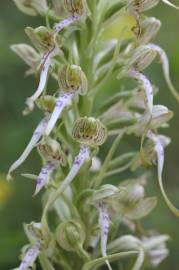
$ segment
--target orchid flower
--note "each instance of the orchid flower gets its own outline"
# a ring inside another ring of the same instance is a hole
[[[54,46],[46,53],[41,61],[41,65],[40,79],[38,87],[36,91],[31,97],[27,98],[26,103],[27,107],[24,111],[24,113],[25,115],[32,111],[34,107],[34,103],[36,100],[42,93],[44,89],[47,82],[47,78],[50,65],[51,65],[52,59],[57,53],[57,50],[55,46]]]
[[[162,175],[164,164],[164,146],[166,146],[169,142],[168,138],[164,137],[164,136],[162,137],[153,133],[152,131],[148,131],[147,137],[154,142],[155,146],[155,151],[157,156],[158,164],[158,178],[160,189],[165,201],[169,208],[175,215],[179,217],[179,211],[171,202],[168,198],[168,197],[165,191],[163,186]]]
[[[24,151],[21,155],[11,166],[8,172],[7,179],[10,180],[12,179],[11,174],[11,173],[19,167],[26,159],[34,147],[40,139],[43,134],[48,122],[48,117],[44,117],[46,118],[42,119],[36,128],[34,132],[30,141]]]
[[[46,129],[45,134],[48,136],[51,132],[55,125],[60,115],[64,108],[65,108],[71,104],[72,100],[77,94],[84,95],[87,93],[87,81],[86,77],[84,73],[79,66],[73,65],[64,65],[61,70],[59,74],[59,84],[61,88],[62,88],[64,92],[60,94],[58,98],[57,97],[56,105],[50,119]]]

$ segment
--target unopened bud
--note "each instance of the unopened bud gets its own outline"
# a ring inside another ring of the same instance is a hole
[[[75,221],[71,220],[72,221],[63,222],[57,227],[56,232],[56,239],[58,243],[64,250],[69,251],[75,252],[77,251],[79,247],[83,245],[85,239],[85,235],[84,230],[81,224]]]
[[[34,16],[40,14],[44,14],[48,11],[48,7],[47,2],[46,0],[13,0],[18,8],[24,13],[28,15]]]
[[[141,24],[141,34],[138,39],[139,44],[146,44],[152,40],[155,37],[159,30],[161,26],[161,24],[160,20],[159,20],[154,17],[148,17],[144,19],[144,20]]]

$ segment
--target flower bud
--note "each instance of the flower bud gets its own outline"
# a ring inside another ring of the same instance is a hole
[[[101,201],[108,198],[108,197],[112,197],[116,195],[119,191],[119,190],[116,186],[108,184],[101,186],[100,189],[95,191],[93,195],[93,201],[98,202],[96,201]]]
[[[83,244],[85,239],[85,235],[84,230],[81,224],[75,221],[71,220],[72,221],[63,222],[57,227],[56,232],[56,239],[58,243],[64,250],[68,251],[77,252],[79,247],[82,247]]]
[[[64,65],[61,70],[59,74],[59,84],[63,91],[70,92],[77,92],[81,95],[85,95],[87,92],[88,88],[88,84],[86,76],[82,70],[81,67],[74,65]]]
[[[150,9],[154,7],[158,4],[160,0],[129,0],[128,5],[129,10],[133,12],[141,13]]]
[[[43,52],[49,50],[49,48],[54,47],[54,39],[52,34],[46,27],[42,26],[39,27],[34,29],[35,28],[30,27],[26,27],[25,31],[28,36],[30,39],[32,43],[38,50]]]
[[[90,117],[85,117],[78,119],[75,123],[72,132],[72,134],[73,138],[81,143],[93,146],[97,146],[102,145],[105,141],[107,137],[107,130],[105,126],[98,120],[94,118]]]
[[[133,68],[138,71],[141,71],[148,67],[152,62],[156,56],[157,55],[155,51],[150,48],[150,47],[146,45],[142,45],[140,46],[132,52],[132,56],[130,58],[127,62],[127,67],[128,65],[129,69],[132,68]]]
[[[46,96],[42,96],[38,99],[36,101],[37,106],[43,111],[51,113],[52,112],[53,112],[55,105],[56,101],[55,97],[48,95],[44,95]]]
[[[40,61],[40,57],[39,55],[34,48],[26,44],[13,44],[11,47],[11,48],[26,64],[31,67],[32,71],[33,72],[34,72],[36,68]]]
[[[81,15],[85,14],[86,9],[85,4],[85,0],[64,0],[64,5],[65,9],[73,15]]]
[[[38,147],[39,152],[43,159],[45,159],[47,161],[55,160],[60,161],[60,163],[64,166],[66,163],[66,158],[64,153],[61,148],[59,143],[53,139],[52,140],[49,136],[45,141],[45,142],[40,143]]]
[[[43,14],[47,13],[48,9],[47,1],[45,0],[13,0],[18,8],[19,8],[19,10],[28,15],[34,16],[39,14]]]
[[[148,17],[144,19],[144,20],[141,24],[141,34],[138,39],[139,44],[146,44],[152,40],[155,37],[159,30],[161,26],[161,24],[160,20],[159,20],[154,17]]]

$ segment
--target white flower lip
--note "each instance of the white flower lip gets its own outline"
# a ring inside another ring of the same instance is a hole
[[[48,137],[54,127],[57,121],[60,116],[60,115],[64,108],[70,105],[71,103],[72,98],[74,97],[74,93],[62,93],[58,98],[56,102],[56,105],[52,114],[48,123],[47,127],[45,131],[45,135]]]
[[[28,249],[18,269],[19,270],[26,270],[30,267],[32,267],[34,263],[40,252],[40,243],[38,243],[32,246],[32,247]]]
[[[44,117],[46,118],[42,119],[36,128],[34,132],[30,141],[26,147],[24,151],[21,155],[11,166],[8,172],[7,179],[7,180],[11,180],[12,178],[11,173],[21,165],[26,159],[36,144],[40,139],[42,135],[47,124],[47,120],[48,118]]]
[[[52,58],[57,52],[55,45],[54,47],[49,50],[44,56],[41,62],[41,66],[40,79],[38,87],[36,91],[31,97],[27,98],[26,103],[27,107],[24,111],[24,113],[25,115],[32,111],[34,107],[34,103],[37,98],[41,95],[46,85],[47,81],[48,72],[50,67]]]
[[[50,177],[53,172],[57,167],[59,164],[60,163],[55,160],[54,160],[47,162],[47,164],[43,166],[38,177],[36,181],[37,182],[35,191],[34,196],[38,194],[48,181]]]

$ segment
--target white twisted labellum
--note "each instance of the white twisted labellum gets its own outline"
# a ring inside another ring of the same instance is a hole
[[[55,34],[57,34],[65,28],[75,22],[81,19],[81,17],[76,15],[73,15],[63,20],[57,24],[55,24],[54,28]]]
[[[159,184],[161,191],[162,194],[166,203],[171,211],[178,217],[179,217],[179,211],[171,202],[168,198],[168,197],[165,191],[163,186],[162,175],[164,164],[164,147],[161,141],[160,140],[159,136],[150,131],[148,131],[147,137],[153,141],[155,145],[155,150],[157,155],[158,165],[158,178]]]
[[[11,180],[12,179],[11,174],[14,170],[18,168],[26,159],[34,147],[40,139],[45,130],[46,127],[48,122],[48,117],[43,118],[36,128],[34,132],[30,141],[26,147],[24,151],[21,155],[11,166],[8,172],[7,179],[7,180]]]
[[[158,46],[154,44],[149,44],[149,47],[158,53],[158,54],[160,58],[160,60],[162,64],[163,71],[166,82],[171,92],[175,98],[179,101],[179,94],[176,90],[171,81],[170,76],[169,67],[169,63],[167,55],[163,49]]]
[[[28,267],[32,267],[34,263],[40,252],[40,242],[34,245],[30,248],[27,251],[18,269],[19,270],[26,270],[30,268]]]
[[[143,86],[146,96],[147,107],[150,113],[152,113],[153,103],[153,89],[151,84],[147,77],[143,74],[135,70],[131,70],[126,74],[129,76],[132,78],[133,78],[137,80],[143,84]]]
[[[107,209],[103,203],[99,203],[98,202],[97,207],[99,211],[99,222],[101,238],[101,252],[103,257],[107,256],[107,251],[106,253],[107,247],[107,242],[109,230],[109,215]],[[107,265],[109,270],[113,270],[112,269],[110,265],[108,260],[105,261]]]
[[[34,196],[38,194],[39,192],[45,185],[48,181],[50,177],[54,170],[58,167],[59,163],[57,160],[51,160],[53,161],[48,161],[46,165],[43,166],[37,179],[36,189],[34,195]]]
[[[88,147],[83,145],[82,145],[79,153],[75,158],[74,162],[71,169],[69,173],[63,182],[60,187],[60,193],[61,193],[68,187],[71,182],[75,177],[78,173],[80,169],[83,165],[90,157],[90,151]]]
[[[33,110],[34,106],[34,102],[42,93],[45,87],[47,80],[48,71],[51,64],[51,60],[53,56],[57,53],[56,47],[54,46],[44,55],[41,61],[41,67],[40,78],[38,87],[36,91],[31,97],[27,98],[26,102],[27,108],[26,110],[25,108],[24,114],[26,114],[31,111]]]
[[[48,123],[47,127],[45,131],[45,134],[48,136],[51,132],[55,125],[60,115],[64,108],[70,105],[71,103],[72,98],[74,97],[75,93],[70,92],[68,93],[64,93],[59,96],[56,102],[56,104],[53,112]]]

